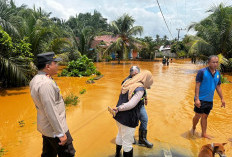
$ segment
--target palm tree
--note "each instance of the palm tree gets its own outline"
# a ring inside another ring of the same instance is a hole
[[[32,9],[23,9],[19,11],[18,15],[20,18],[20,22],[17,24],[21,25],[20,30],[20,36],[21,38],[28,37],[28,40],[31,45],[32,52],[35,56],[39,53],[43,52],[48,48],[50,43],[52,39],[56,37],[56,32],[59,32],[52,21],[49,19],[50,13],[48,13],[44,12],[41,8],[37,9],[35,7]]]
[[[16,54],[15,52],[14,45],[10,36],[0,27],[0,53],[0,81],[3,87],[12,87],[26,85],[28,82],[32,73],[31,72],[31,68],[30,61],[26,60],[26,58],[22,59],[21,57],[17,56],[14,55]],[[17,47],[16,47],[16,48],[20,49]]]
[[[210,10],[209,8],[208,12],[213,13],[199,23],[193,23],[193,24],[189,26],[188,30],[192,29],[196,29],[194,30],[197,31],[197,36],[201,39],[196,41],[192,48],[193,48],[200,53],[207,50],[210,47],[210,51],[214,54],[218,54],[222,53],[225,57],[232,57],[232,8],[230,7],[226,7],[222,4],[221,4],[217,6],[213,6]]]
[[[113,50],[114,52],[115,50],[118,54],[118,63],[120,63],[120,59],[125,58],[127,58],[129,49],[131,48],[135,49],[137,48],[136,43],[141,43],[141,42],[132,36],[140,34],[143,32],[143,27],[141,26],[133,26],[135,21],[133,17],[128,15],[129,14],[124,14],[123,16],[119,18],[115,21],[113,21],[111,26],[113,31],[113,35],[114,37],[118,37],[116,42],[115,42],[108,47],[105,51],[104,53],[108,53]]]
[[[90,56],[89,54],[91,46],[91,44],[95,36],[100,35],[110,34],[110,32],[108,32],[108,28],[107,19],[103,18],[101,14],[97,11],[95,9],[93,15],[90,14],[92,13],[88,13],[82,14],[81,12],[78,16],[77,14],[75,17],[72,17],[72,15],[66,23],[67,28],[68,27],[70,34],[71,39],[73,43],[73,46],[78,49],[81,53],[87,55],[88,57],[92,57],[92,53]]]
[[[7,32],[12,36],[19,36],[19,34],[17,26],[16,26],[18,21],[17,18],[18,17],[17,14],[20,10],[26,8],[26,5],[21,5],[20,7],[16,7],[15,3],[11,0],[10,0],[9,4],[7,0],[0,0],[0,26]]]
[[[153,60],[155,56],[155,51],[158,50],[158,46],[156,42],[152,39],[152,37],[147,36],[145,37],[143,38],[145,39],[141,39],[143,42],[143,47],[141,51],[141,57],[145,59],[148,59]]]

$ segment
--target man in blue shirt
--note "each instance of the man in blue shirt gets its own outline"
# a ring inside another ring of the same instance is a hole
[[[221,104],[222,103],[221,107],[225,107],[225,102],[223,98],[222,91],[220,86],[221,82],[221,78],[220,73],[217,69],[218,65],[218,60],[219,60],[218,56],[214,55],[208,58],[208,67],[199,70],[196,77],[195,98],[194,97],[195,103],[195,108],[194,106],[195,115],[193,118],[192,134],[194,135],[196,129],[196,125],[197,125],[200,119],[201,119],[202,137],[211,139],[210,138],[206,133],[207,127],[207,119],[210,112],[213,107],[213,99],[215,90],[215,88],[221,100]]]

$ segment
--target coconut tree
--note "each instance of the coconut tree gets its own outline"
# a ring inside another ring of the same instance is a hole
[[[143,44],[143,47],[140,52],[140,56],[145,59],[148,59],[153,60],[155,55],[155,51],[159,50],[158,49],[158,43],[157,45],[156,41],[155,41],[151,38],[153,37],[147,36],[145,37],[141,39],[139,39],[143,42],[142,46]]]
[[[26,85],[31,77],[32,75],[32,70],[31,65],[30,63],[33,55],[30,52],[30,47],[29,49],[30,44],[26,43],[23,39],[20,43],[14,43],[13,44],[12,39],[0,26],[0,80],[1,84],[0,86],[7,87],[12,87]]]
[[[193,29],[197,32],[197,36],[200,37],[200,40],[196,40],[193,46],[191,47],[195,49],[195,51],[199,51],[199,54],[203,52],[202,50],[203,48],[205,52],[206,50],[207,52],[207,48],[211,48],[208,51],[210,50],[213,54],[218,54],[222,53],[225,57],[232,57],[232,8],[230,7],[226,7],[222,4],[219,4],[221,5],[211,7],[207,12],[212,13],[206,18],[198,23],[194,23],[187,29]]]
[[[16,6],[13,0],[7,1],[9,0],[0,0],[0,25],[3,29],[4,30],[10,34],[11,36],[18,37],[19,35],[18,27],[16,26],[18,22],[17,17],[18,19],[17,13],[22,9],[26,8],[26,5],[21,5],[20,7],[16,7]]]
[[[129,14],[125,14],[119,18],[115,21],[112,22],[111,27],[113,32],[113,36],[118,38],[117,39],[117,40],[106,49],[104,53],[106,54],[107,53],[114,51],[118,53],[118,63],[120,63],[120,59],[125,58],[127,58],[129,50],[132,48],[133,49],[137,48],[136,43],[142,43],[133,36],[143,33],[143,27],[141,26],[133,26],[135,21],[133,17],[128,15]]]

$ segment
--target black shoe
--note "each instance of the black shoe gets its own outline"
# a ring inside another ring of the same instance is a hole
[[[122,146],[120,145],[116,145],[116,152],[115,157],[121,157],[121,150]]]
[[[132,151],[126,152],[123,151],[123,157],[133,157],[133,148],[130,150]]]
[[[139,130],[139,142],[137,142],[141,145],[144,145],[148,148],[152,148],[153,146],[153,144],[148,141],[147,138],[147,130]]]

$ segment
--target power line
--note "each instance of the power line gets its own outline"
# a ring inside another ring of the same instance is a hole
[[[167,21],[170,27],[171,32],[172,30],[172,21],[173,23],[172,18],[171,18],[168,20]],[[167,12],[167,14],[172,14],[168,11],[167,6],[165,0],[163,0],[165,8]]]
[[[160,6],[158,0],[157,1],[157,3],[158,5],[163,18],[167,28],[173,40],[173,36],[168,26],[164,16],[163,14]]]

